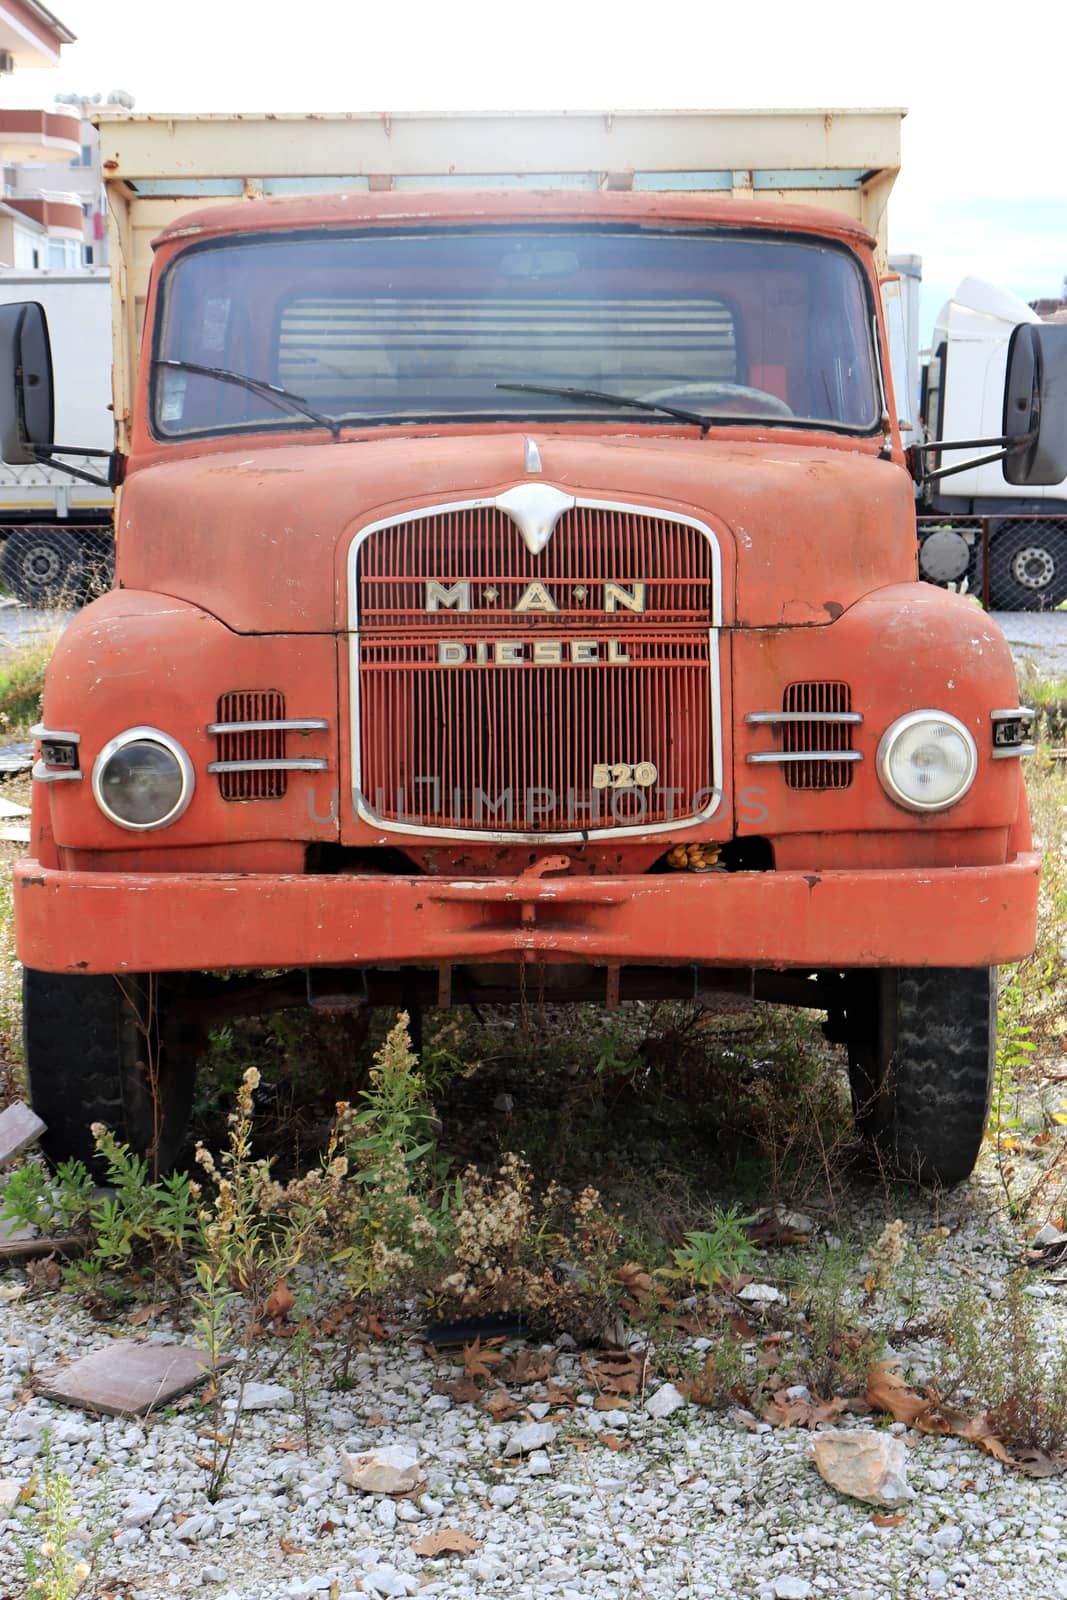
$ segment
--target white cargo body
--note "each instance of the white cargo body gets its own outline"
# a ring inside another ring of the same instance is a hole
[[[938,426],[942,438],[976,438],[1000,435],[1003,427],[1003,398],[1008,346],[1016,325],[1039,322],[1040,318],[1023,300],[977,276],[963,278],[953,296],[940,310],[934,329],[930,383],[939,389]],[[999,462],[956,474],[945,482],[945,492],[954,496],[1019,500],[1020,491],[1005,481]],[[1067,478],[1056,485],[1027,488],[1025,498],[1039,511],[1043,502],[1067,502]],[[944,452],[942,465],[954,465],[982,452]]]
[[[184,212],[237,198],[316,192],[413,191],[442,188],[483,189],[684,191],[828,206],[864,223],[877,240],[880,259],[885,263],[886,203],[899,166],[901,110],[612,111],[273,115],[137,115],[106,109],[97,118],[109,201],[115,307],[114,391],[119,448],[128,445],[128,420],[154,236]]]
[[[43,305],[49,325],[56,385],[55,437],[60,444],[109,451],[114,446],[114,420],[111,405],[111,303],[107,268],[87,269],[69,272],[0,272],[0,304],[34,301]],[[104,519],[111,513],[111,491],[79,481],[46,464],[17,466],[0,463],[0,523],[20,522],[28,519],[65,520],[72,510],[98,510]],[[63,456],[75,466],[100,473],[104,463],[75,454]]]

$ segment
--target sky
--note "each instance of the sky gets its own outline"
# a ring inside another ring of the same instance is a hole
[[[1067,10],[1050,0],[1018,8],[929,0],[922,6],[877,7],[843,0],[733,0],[609,0],[400,0],[374,5],[345,0],[298,4],[259,0],[48,0],[78,41],[64,48],[58,71],[20,71],[0,84],[0,104],[39,105],[56,92],[105,93],[119,87],[134,95],[137,111],[288,111],[717,108],[744,107],[905,107],[902,170],[889,204],[890,248],[924,259],[923,329],[963,275],[974,272],[1028,299],[1059,293],[1067,268]]]

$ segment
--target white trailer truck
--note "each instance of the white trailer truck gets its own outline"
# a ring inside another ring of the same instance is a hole
[[[71,476],[52,463],[43,462],[18,466],[0,464],[0,581],[18,599],[30,604],[80,601],[100,587],[107,587],[113,561],[112,490]],[[87,449],[111,451],[115,439],[111,398],[111,294],[107,268],[70,271],[0,272],[0,305],[34,300],[45,307],[52,339],[57,379],[55,433],[58,444],[73,448],[61,458],[89,474],[100,475],[101,460],[81,453]]]
[[[921,363],[918,346],[918,308],[921,279],[921,257],[892,256],[889,269],[897,276],[902,315],[893,349],[894,384],[905,444],[918,445],[931,440],[989,438],[1003,432],[1004,379],[1009,345],[1015,327],[1042,320],[1023,300],[977,276],[966,276],[936,318],[929,361]],[[984,590],[994,610],[1049,610],[1067,601],[1067,481],[1021,491],[1007,483],[998,461],[926,480],[919,496],[920,530],[949,528],[964,535],[972,551],[965,575],[974,591]],[[927,453],[926,466],[931,473],[973,462],[980,450],[946,450]],[[941,564],[946,544],[931,544],[929,560],[919,559],[924,575],[939,582],[952,574]],[[983,541],[988,547],[988,579],[983,578]]]

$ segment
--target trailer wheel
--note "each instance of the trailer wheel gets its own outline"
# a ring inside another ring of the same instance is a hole
[[[75,1156],[90,1166],[96,1159],[91,1124],[102,1122],[161,1174],[173,1168],[182,1147],[193,1094],[196,1058],[203,1044],[198,1029],[172,1020],[172,996],[156,978],[65,975],[25,969],[23,979],[23,1016],[26,1069],[32,1107],[48,1126],[41,1145],[55,1163]]]
[[[849,973],[845,985],[845,1015],[854,1119],[863,1138],[897,1175],[928,1185],[951,1186],[964,1180],[972,1171],[979,1154],[990,1103],[996,1043],[996,968],[906,968]]]
[[[1036,611],[1055,608],[1067,599],[1067,525],[1050,519],[1025,522],[1004,521],[990,534],[989,573],[990,604],[995,610]]]
[[[107,537],[94,531],[29,526],[8,528],[0,548],[0,579],[17,599],[30,606],[79,606],[110,586],[113,558]]]

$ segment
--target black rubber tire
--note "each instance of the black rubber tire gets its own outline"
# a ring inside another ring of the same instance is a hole
[[[114,558],[112,541],[102,532],[89,528],[55,528],[44,526],[9,527],[4,533],[0,547],[0,579],[17,599],[30,606],[80,606],[110,587],[113,577]]]
[[[849,973],[845,991],[846,1029],[853,1110],[858,1131],[896,1176],[943,1188],[960,1183],[971,1174],[979,1153],[990,1106],[996,1046],[996,968],[904,968]]]
[[[1054,609],[1067,599],[1067,528],[1064,524],[1050,520],[1029,522],[1005,521],[991,528],[989,556],[989,595],[991,608],[996,610],[1037,611]],[[1024,572],[1030,576],[1029,583],[1020,574]],[[1028,560],[1026,552],[1034,552]]]
[[[191,1105],[200,1040],[198,1030],[174,1023],[168,1013],[172,993],[157,980],[139,976],[77,976],[26,969],[23,976],[23,1015],[26,1070],[32,1107],[48,1126],[41,1146],[54,1163],[74,1156],[99,1171],[90,1124],[103,1122],[137,1153],[146,1157],[153,1172],[164,1173],[173,1168],[182,1149]],[[155,1060],[157,1092],[154,1106],[147,1060]]]

